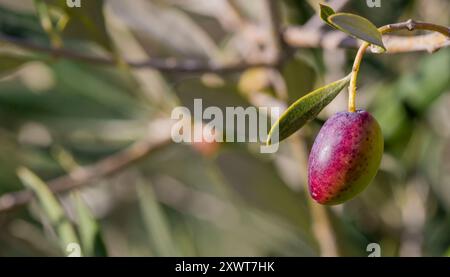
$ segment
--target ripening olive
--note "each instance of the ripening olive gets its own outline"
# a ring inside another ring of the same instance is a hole
[[[342,203],[352,198],[363,190],[369,184],[376,174],[380,164],[383,151],[383,139],[381,129],[375,118],[367,112],[362,110],[354,112],[341,112],[336,114],[327,120],[317,136],[313,146],[309,157],[308,172],[308,183],[311,196],[315,200],[320,204],[333,205]]]

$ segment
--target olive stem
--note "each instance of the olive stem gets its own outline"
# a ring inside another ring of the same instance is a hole
[[[430,23],[422,22],[417,22],[411,19],[405,22],[386,25],[378,28],[379,32],[383,35],[392,32],[400,30],[407,30],[411,31],[416,30],[425,30],[437,32],[442,34],[445,36],[450,37],[450,28],[443,26]],[[359,48],[354,61],[352,69],[351,78],[349,86],[349,91],[348,112],[356,112],[356,105],[355,101],[356,97],[357,79],[361,63],[363,56],[370,44],[367,42],[363,42]]]
[[[362,59],[369,45],[369,43],[365,42],[363,42],[363,43],[358,50],[357,55],[356,55],[352,69],[351,78],[349,88],[349,96],[348,111],[351,112],[355,112],[356,110],[356,105],[355,101],[356,97],[356,92],[357,78],[359,71]]]

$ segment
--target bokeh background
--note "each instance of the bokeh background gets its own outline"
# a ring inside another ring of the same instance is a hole
[[[450,48],[433,53],[419,52],[385,55],[366,54],[359,77],[358,106],[371,111],[383,128],[385,149],[380,170],[371,185],[355,199],[336,207],[323,207],[312,202],[306,188],[307,157],[315,136],[325,120],[334,113],[346,109],[347,95],[344,90],[316,119],[280,145],[280,150],[274,155],[260,154],[258,144],[233,143],[155,144],[165,134],[172,109],[177,106],[192,106],[194,98],[202,98],[204,106],[286,106],[313,89],[343,77],[350,71],[355,50],[335,47],[280,48],[284,61],[273,68],[256,67],[225,71],[160,70],[147,66],[128,66],[125,61],[161,61],[170,65],[180,61],[191,66],[266,62],[274,58],[277,40],[274,30],[274,6],[280,13],[281,26],[304,25],[325,33],[332,30],[317,20],[318,0],[288,0],[271,1],[259,0],[81,0],[82,8],[67,8],[65,1],[0,0],[0,196],[5,205],[11,192],[32,188],[39,192],[40,198],[11,210],[0,211],[0,256],[66,256],[74,250],[66,248],[68,242],[79,241],[85,256],[368,256],[366,245],[378,242],[382,256],[449,256],[450,250]],[[378,26],[413,19],[450,26],[450,2],[446,0],[381,0],[381,8],[369,8],[364,1],[330,1],[343,10],[365,16]],[[125,158],[117,155],[130,148],[146,153],[140,158],[104,176],[96,164]],[[68,174],[75,180],[87,172],[92,175],[70,191],[52,196],[48,190],[58,177]],[[94,57],[114,57],[113,63],[106,65],[93,61],[80,59],[79,54]],[[76,54],[68,58],[44,50],[53,48]]]

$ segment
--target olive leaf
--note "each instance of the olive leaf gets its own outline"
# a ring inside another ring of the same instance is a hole
[[[71,200],[73,201],[78,219],[78,229],[80,237],[81,244],[84,256],[97,257],[107,257],[107,250],[102,236],[101,229],[97,221],[89,208],[82,198],[80,192],[76,191],[71,193]]]
[[[66,215],[61,205],[45,183],[37,176],[25,167],[20,167],[17,172],[19,178],[25,186],[33,191],[36,195],[39,205],[57,234],[61,250],[65,253],[66,249],[69,245],[74,243],[79,244],[78,238],[74,229],[70,221]]]
[[[331,15],[335,14],[335,11],[329,6],[320,3],[320,15],[321,19],[329,25],[335,28],[336,28],[328,19]]]
[[[329,104],[350,81],[350,74],[344,78],[327,85],[318,89],[317,89],[302,97],[294,103],[286,110],[272,127],[269,133],[267,143],[268,145],[282,141],[298,130],[308,122],[316,117],[323,108]]]
[[[381,34],[378,30],[376,26],[367,19],[363,17],[356,15],[348,13],[337,13],[330,15],[327,19],[330,23],[338,29],[352,36],[363,40],[367,42],[380,47],[386,49],[383,43]]]

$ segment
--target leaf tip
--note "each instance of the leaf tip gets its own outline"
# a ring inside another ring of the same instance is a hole
[[[335,14],[335,11],[329,6],[325,4],[321,3],[319,3],[320,11],[320,16],[323,21],[329,25],[333,27],[335,27],[329,20],[328,18],[332,15]]]
[[[335,13],[335,12],[331,6],[330,8],[330,6],[323,3],[319,3],[320,9],[320,11],[331,11],[329,12]]]
[[[372,53],[379,54],[385,53],[387,50],[385,46],[384,45],[380,46],[378,45],[372,44],[370,49]]]
[[[276,122],[271,128],[268,135],[266,142],[266,146],[271,146],[273,143],[274,142],[273,137],[273,133],[275,129],[276,127],[277,129],[278,122]]]

